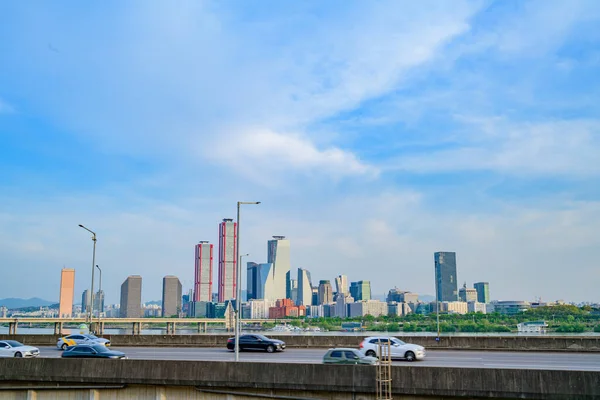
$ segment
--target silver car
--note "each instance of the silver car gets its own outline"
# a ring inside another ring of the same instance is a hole
[[[40,353],[38,348],[32,346],[28,346],[21,343],[17,341],[11,340],[6,340],[4,341],[0,341],[0,357],[37,357]]]

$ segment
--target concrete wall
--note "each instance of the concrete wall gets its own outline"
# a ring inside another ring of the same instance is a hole
[[[331,394],[363,394],[369,398],[375,393],[377,366],[367,366],[233,362],[187,361],[176,361],[61,359],[42,358],[38,359],[10,359],[0,359],[0,396],[3,388],[27,385],[118,385],[190,386],[205,390],[222,391],[238,390],[248,392],[254,390],[265,390],[276,395],[297,391],[321,393],[314,398],[323,399],[332,398]],[[600,399],[600,372],[586,371],[569,371],[468,368],[443,368],[416,366],[392,366],[392,387],[395,395],[430,396],[434,398],[461,397],[471,398],[572,399]]]
[[[413,336],[400,338],[411,343],[420,344],[430,349],[492,350],[515,351],[557,351],[580,352],[600,352],[600,337],[561,337],[544,336],[534,337],[512,336],[497,337],[455,336],[442,337],[438,343],[434,337]],[[102,335],[111,340],[113,346],[137,346],[166,347],[170,346],[187,347],[216,347],[225,346],[227,339],[230,335],[218,335],[200,334],[198,335]],[[308,335],[304,336],[282,335],[268,335],[281,339],[291,348],[319,348],[342,347],[357,347],[362,340],[362,336],[341,336]],[[17,340],[27,344],[38,346],[55,346],[59,336],[49,335],[0,335],[0,340],[7,339]]]

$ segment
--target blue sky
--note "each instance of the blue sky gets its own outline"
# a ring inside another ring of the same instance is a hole
[[[395,287],[426,294],[433,293],[433,252],[441,250],[457,252],[459,282],[489,281],[492,299],[599,301],[600,271],[598,261],[600,210],[600,6],[594,1],[559,1],[287,2],[185,1],[177,2],[109,1],[94,5],[65,1],[24,5],[17,1],[3,4],[0,14],[0,175],[0,297],[58,298],[60,269],[64,266],[76,268],[76,292],[90,286],[91,240],[77,225],[82,223],[99,233],[97,261],[103,269],[108,302],[118,302],[119,286],[130,273],[143,275],[143,300],[160,299],[161,277],[174,273],[188,289],[193,283],[193,245],[200,240],[216,241],[220,219],[234,217],[236,200],[263,202],[243,210],[241,240],[243,252],[256,262],[266,259],[266,241],[273,235],[287,235],[292,242],[292,266],[308,268],[316,281],[345,273],[351,280],[370,279],[376,294]]]

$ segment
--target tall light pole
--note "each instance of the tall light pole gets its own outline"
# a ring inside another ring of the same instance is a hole
[[[92,272],[91,277],[91,283],[90,298],[91,304],[89,308],[89,318],[90,328],[91,326],[93,313],[93,309],[94,279],[95,264],[96,242],[96,233],[81,224],[78,226],[86,230],[92,234],[93,246]]]
[[[239,361],[239,341],[240,329],[241,307],[241,264],[240,260],[236,260],[237,264],[236,271],[236,310],[235,335],[235,361]],[[236,250],[235,254],[239,256],[240,240],[240,209],[241,205],[245,204],[252,205],[257,205],[261,202],[241,202],[237,201],[237,213],[236,246]]]
[[[439,268],[437,262],[436,265],[435,275],[436,305],[436,309],[437,329],[437,341],[441,340],[440,339],[440,330],[439,309],[439,291],[438,274],[438,270]]]
[[[101,333],[102,332],[101,325],[101,310],[102,312],[101,305],[104,301],[103,296],[104,296],[102,292],[102,271],[101,269],[97,264],[96,267],[99,271],[99,293],[98,291],[99,296],[97,300],[98,302],[98,329]],[[102,295],[102,298],[100,298],[100,295]]]

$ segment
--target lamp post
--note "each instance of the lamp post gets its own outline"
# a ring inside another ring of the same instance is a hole
[[[239,361],[239,341],[240,329],[241,307],[241,266],[239,260],[236,260],[237,265],[236,270],[236,307],[235,336],[235,362]],[[235,254],[239,256],[240,232],[240,207],[245,204],[252,205],[257,205],[261,202],[241,202],[237,201],[237,218],[236,241],[236,249]]]
[[[439,294],[438,273],[438,268],[439,268],[437,263],[436,261],[435,277],[435,281],[436,301],[436,309],[437,329],[437,337],[436,339],[439,343],[440,337],[440,330],[439,309]]]
[[[96,233],[81,224],[79,224],[79,226],[92,234],[93,246],[92,272],[91,277],[91,286],[90,295],[91,303],[89,313],[89,318],[90,328],[91,326],[93,314],[93,301],[94,279],[95,264],[96,242]]]
[[[99,294],[97,301],[98,301],[98,328],[97,330],[101,333],[102,333],[101,322],[101,315],[102,309],[101,304],[103,304],[103,300],[102,285],[102,271],[101,269],[97,264],[96,267],[99,271],[99,290],[98,294]],[[101,294],[102,298],[99,298]]]

